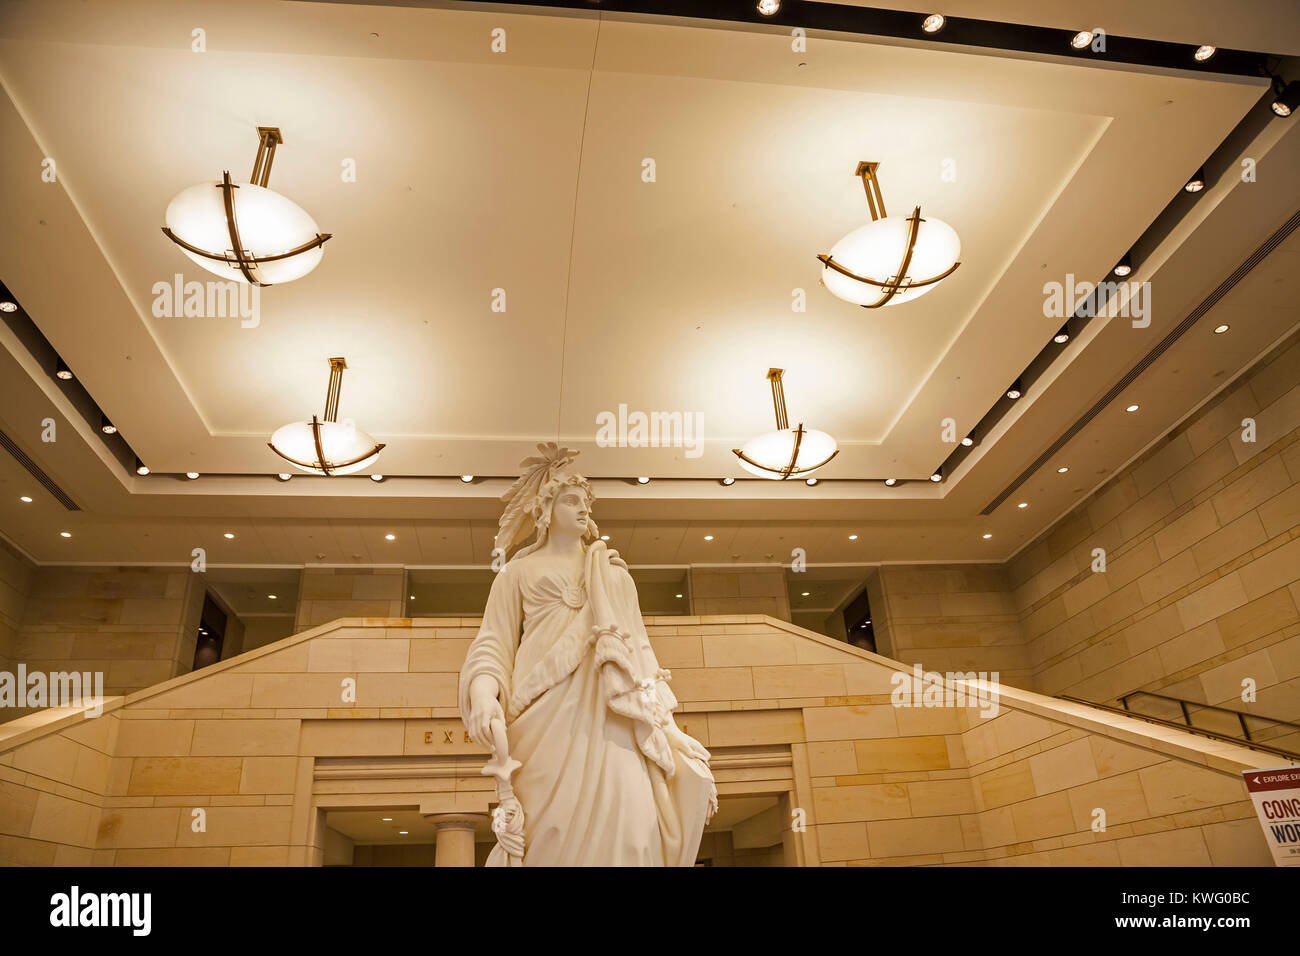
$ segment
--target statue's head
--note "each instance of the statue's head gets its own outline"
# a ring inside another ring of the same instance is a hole
[[[520,556],[540,546],[552,531],[591,540],[600,534],[590,514],[595,498],[588,480],[571,467],[578,452],[560,447],[554,443],[538,444],[539,455],[521,461],[523,474],[502,497],[506,507],[499,524],[496,546],[506,552],[523,543],[535,532],[536,539],[515,556]]]

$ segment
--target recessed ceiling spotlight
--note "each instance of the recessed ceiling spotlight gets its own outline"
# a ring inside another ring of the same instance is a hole
[[[608,541],[610,540],[610,536],[606,534],[607,535],[601,535],[600,537],[602,541]]]
[[[1203,190],[1206,184],[1206,177],[1203,167],[1198,169],[1194,175],[1189,179],[1183,188],[1187,193],[1197,193]]]
[[[646,485],[650,482],[650,478],[645,476],[641,476],[636,479],[637,483],[642,485]]]
[[[1293,81],[1284,85],[1279,78],[1274,78],[1274,85],[1278,93],[1277,97],[1271,105],[1273,111],[1277,116],[1286,117],[1291,115],[1296,108],[1300,106],[1300,81]]]
[[[140,476],[146,476],[150,474],[150,469],[136,457],[135,462],[135,472]]]
[[[944,27],[946,20],[944,16],[939,14],[930,14],[923,19],[922,28],[924,32],[933,34],[938,32]]]
[[[70,532],[66,531],[60,531],[60,536],[64,538],[69,538],[72,536]]]
[[[1057,344],[1064,344],[1069,341],[1070,335],[1068,324],[1060,328],[1060,330],[1053,336],[1053,342]]]
[[[810,596],[810,592],[801,592],[801,596],[806,597]]]
[[[17,304],[11,301],[6,300],[4,301],[0,301],[0,312],[11,313],[17,311]]]
[[[968,435],[961,440],[960,444],[965,447],[971,447],[975,445],[975,440],[972,436]]]
[[[1024,509],[1028,507],[1028,502],[1021,502],[1016,506],[1020,509]]]
[[[230,532],[226,532],[222,535],[227,539],[235,539],[235,534]]]
[[[678,599],[679,599],[683,598],[683,594],[679,593],[674,596]]]
[[[57,358],[55,376],[61,380],[68,381],[73,379],[73,374],[67,365],[61,358]]]
[[[729,486],[735,483],[736,478],[732,477],[725,477],[720,479],[720,483],[724,486]]]
[[[371,474],[369,477],[372,481],[377,482],[381,482],[385,480],[385,476],[382,474]]]
[[[1066,474],[1069,470],[1068,466],[1062,466],[1057,469],[1057,474]]]
[[[1215,53],[1217,48],[1212,45],[1201,45],[1194,51],[1194,59],[1199,62],[1203,62],[1211,58]]]
[[[704,538],[705,541],[710,541],[714,540],[714,536],[712,535],[705,535]]]
[[[278,480],[282,482],[286,482],[291,479],[292,475],[285,473],[278,473],[276,476]]]
[[[984,533],[982,537],[986,540],[991,539],[992,535],[991,533]]]
[[[1220,334],[1224,333],[1229,330],[1230,326],[1227,324],[1222,324],[1218,326],[1213,330],[1213,334]]]
[[[31,503],[34,501],[30,496],[22,495],[19,500],[25,503]]]
[[[942,469],[935,471],[930,477],[929,481],[937,483],[943,481]]]
[[[384,536],[386,540],[391,541],[395,540],[396,535],[389,533]]]
[[[781,5],[780,0],[758,0],[756,7],[757,11],[760,15],[769,17],[774,15],[779,12]]]
[[[399,831],[399,835],[409,835],[409,831]]]
[[[1094,35],[1091,30],[1085,30],[1075,33],[1070,41],[1070,45],[1075,49],[1081,50],[1090,46],[1093,40]]]
[[[1132,273],[1131,253],[1126,253],[1124,257],[1117,263],[1113,269],[1113,274],[1119,277],[1126,277]]]
[[[473,481],[475,476],[468,474],[464,474],[460,476],[460,481],[464,483],[469,483]]]
[[[888,478],[884,480],[884,485],[891,487],[895,486],[898,482],[898,478]]]
[[[382,818],[382,822],[392,822],[394,818],[388,817],[384,817],[386,818]]]
[[[859,536],[856,534],[852,534],[848,536],[849,540],[857,540]]]
[[[1139,410],[1139,405],[1135,403],[1127,406],[1126,411],[1131,413]]]
[[[275,594],[269,594],[268,593],[267,598],[271,600],[275,600],[279,597]]]
[[[200,477],[200,473],[192,471],[186,473],[187,479],[191,480],[195,480]]]
[[[1015,400],[1020,398],[1023,393],[1022,384],[1019,378],[1007,389],[1006,396],[1010,399]]]
[[[100,428],[101,432],[107,435],[111,435],[117,433],[118,430],[105,415],[101,415],[101,423]]]
[[[805,479],[805,484],[811,487],[817,485],[820,480],[815,477],[810,477]]]

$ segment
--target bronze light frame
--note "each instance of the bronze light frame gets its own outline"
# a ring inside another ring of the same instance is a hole
[[[344,357],[330,357],[330,374],[324,416],[319,420],[314,414],[309,424],[312,430],[317,457],[316,462],[303,462],[293,458],[281,451],[272,443],[268,441],[268,447],[280,457],[305,470],[323,472],[324,476],[331,477],[337,469],[348,467],[379,453],[387,445],[378,442],[368,451],[361,455],[348,461],[331,463],[326,460],[321,439],[321,422],[336,422],[341,388],[342,375],[347,366]]]
[[[256,277],[256,270],[263,263],[288,259],[324,244],[333,234],[317,233],[316,237],[286,252],[267,256],[255,256],[243,246],[237,224],[234,201],[234,190],[240,187],[232,181],[228,170],[223,172],[222,182],[215,187],[222,190],[231,246],[229,250],[218,253],[196,247],[180,238],[168,226],[161,229],[169,239],[184,249],[198,256],[237,267],[251,285],[269,287],[271,283],[263,283]],[[276,147],[284,142],[280,129],[273,127],[258,127],[259,144],[249,184],[267,188]]]
[[[780,480],[786,480],[792,477],[798,477],[821,468],[838,455],[838,448],[829,456],[819,463],[803,468],[796,467],[799,452],[805,432],[803,423],[799,423],[794,430],[795,441],[789,462],[781,468],[773,468],[765,464],[757,462],[745,455],[741,449],[732,449],[733,453],[743,461],[762,471],[780,476]],[[770,382],[778,431],[789,430],[782,380],[784,369],[771,368],[766,376]]]
[[[816,258],[829,268],[853,280],[881,289],[881,297],[873,303],[861,304],[863,308],[879,308],[887,304],[898,292],[935,284],[952,274],[961,265],[960,260],[938,276],[919,280],[907,280],[907,273],[911,263],[920,223],[924,222],[918,205],[907,219],[909,225],[906,247],[897,273],[883,281],[856,274],[833,260],[829,254],[818,254]],[[877,221],[887,216],[877,174],[879,162],[860,161],[854,174],[862,179],[872,221]]]

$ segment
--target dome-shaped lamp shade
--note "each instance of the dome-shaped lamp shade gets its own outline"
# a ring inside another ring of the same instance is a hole
[[[791,477],[806,477],[830,461],[838,453],[837,442],[826,432],[799,427],[794,429],[788,428],[762,434],[748,441],[737,453],[740,465],[755,476],[781,481]]]
[[[346,475],[365,469],[377,459],[382,448],[370,435],[357,429],[349,423],[314,420],[292,423],[282,426],[273,433],[270,443],[274,451],[302,471],[319,475]]]
[[[318,225],[309,214],[290,199],[270,189],[249,183],[236,185],[230,190],[235,219],[245,261],[258,284],[269,285],[291,281],[310,273],[321,261],[323,253]],[[195,263],[222,278],[245,283],[249,282],[233,249],[222,182],[209,182],[188,187],[174,197],[165,212],[165,221],[171,237]]]
[[[915,299],[935,288],[939,280],[952,272],[958,264],[961,250],[960,241],[954,229],[943,221],[927,217],[916,223],[916,234],[909,257],[908,251],[913,223],[912,217],[890,216],[869,223],[847,234],[833,246],[827,258],[841,269],[825,263],[821,279],[827,289],[843,300],[871,308],[894,286],[897,290],[879,305],[894,305]]]

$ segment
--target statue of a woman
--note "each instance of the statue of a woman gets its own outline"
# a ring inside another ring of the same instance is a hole
[[[678,705],[648,640],[639,609],[635,585],[623,561],[600,540],[591,513],[593,497],[588,481],[570,468],[576,453],[550,443],[538,446],[542,455],[521,462],[524,472],[507,493],[495,546],[505,554],[536,531],[536,539],[512,556],[493,582],[482,624],[460,673],[459,709],[472,739],[492,751],[492,720],[505,720],[509,757],[522,763],[512,782],[524,816],[523,865],[693,865],[704,826],[718,806],[708,751],[678,728],[671,713]],[[488,866],[512,863],[499,841],[489,857]]]

